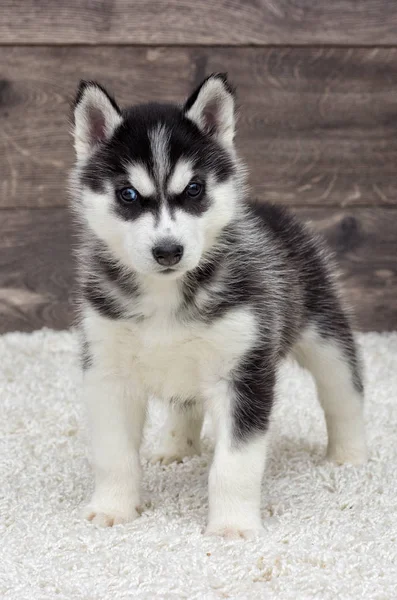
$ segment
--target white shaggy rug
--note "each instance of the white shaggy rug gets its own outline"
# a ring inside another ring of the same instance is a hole
[[[92,479],[87,456],[87,442],[75,337],[72,333],[43,330],[32,334],[11,333],[0,338],[0,378],[1,400],[0,443],[0,597],[8,600],[63,599],[71,600],[167,599],[313,599],[397,599],[397,333],[360,335],[367,372],[367,394],[366,413],[371,460],[365,467],[338,467],[324,463],[325,427],[309,376],[294,365],[287,365],[280,386],[280,400],[274,419],[272,448],[263,486],[264,537],[251,541],[229,541],[201,536],[207,513],[207,477],[212,449],[211,437],[204,437],[204,455],[165,467],[148,464],[147,456],[156,449],[158,427],[163,416],[159,406],[154,406],[143,452],[144,475],[143,488],[145,510],[140,518],[127,526],[101,529],[79,519],[79,507],[91,491]]]

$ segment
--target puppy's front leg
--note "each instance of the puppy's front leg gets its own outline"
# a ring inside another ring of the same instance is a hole
[[[235,538],[251,538],[262,530],[260,513],[261,485],[265,465],[268,440],[267,426],[273,398],[273,381],[271,377],[267,383],[252,382],[239,386],[224,382],[220,383],[214,391],[210,409],[215,422],[216,440],[215,453],[209,476],[209,514],[206,534]]]
[[[134,383],[128,378],[101,375],[97,369],[91,369],[86,372],[84,389],[88,405],[92,437],[93,463],[95,475],[95,489],[91,500],[83,514],[89,520],[104,527],[133,520],[138,516],[139,493],[141,470],[139,458],[139,450],[146,409],[146,398],[143,393],[134,388]]]

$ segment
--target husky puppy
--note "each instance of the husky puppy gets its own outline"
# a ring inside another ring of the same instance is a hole
[[[182,106],[152,103],[121,109],[103,87],[94,82],[81,82],[74,105],[74,140],[77,159],[72,178],[73,206],[80,224],[79,269],[80,326],[84,361],[84,394],[87,401],[92,433],[95,492],[84,514],[91,522],[108,527],[138,518],[141,470],[139,452],[148,398],[153,394],[169,404],[169,419],[154,459],[166,464],[200,452],[200,434],[204,410],[210,412],[216,435],[215,453],[209,476],[209,510],[207,534],[247,538],[261,530],[260,493],[268,443],[268,427],[274,400],[274,386],[281,361],[291,354],[313,374],[328,428],[328,457],[335,462],[360,464],[366,460],[361,369],[348,320],[340,301],[329,258],[320,240],[282,207],[248,202],[243,169],[235,150],[235,94],[224,74],[214,74],[205,79]]]

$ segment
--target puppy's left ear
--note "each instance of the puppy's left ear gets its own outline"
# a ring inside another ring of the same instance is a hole
[[[204,133],[214,137],[217,141],[226,146],[230,146],[233,142],[235,131],[235,110],[234,91],[227,79],[227,75],[223,73],[209,75],[189,98],[184,107],[185,116],[195,123],[200,130]]]
[[[74,138],[77,160],[83,160],[87,158],[103,143],[111,137],[117,127],[121,124],[122,120],[121,112],[115,101],[101,85],[92,81],[82,81],[79,86],[74,104]]]

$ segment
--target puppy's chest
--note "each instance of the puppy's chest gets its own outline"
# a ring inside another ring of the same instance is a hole
[[[124,376],[128,376],[149,392],[165,399],[173,398],[188,399],[201,394],[203,387],[227,375],[241,357],[253,343],[255,335],[255,324],[250,313],[242,309],[235,309],[212,324],[202,323],[181,323],[175,320],[155,316],[145,319],[138,323],[112,322],[101,323],[101,340],[96,349],[101,355],[101,361],[110,362],[106,367],[117,370]]]
[[[144,386],[153,393],[165,398],[178,396],[184,399],[197,395],[200,385],[200,381],[208,369],[208,366],[214,358],[215,349],[205,331],[200,328],[188,328],[178,324],[163,323],[156,320],[152,323],[147,323],[131,332],[134,349],[130,362],[134,376],[139,379]]]

